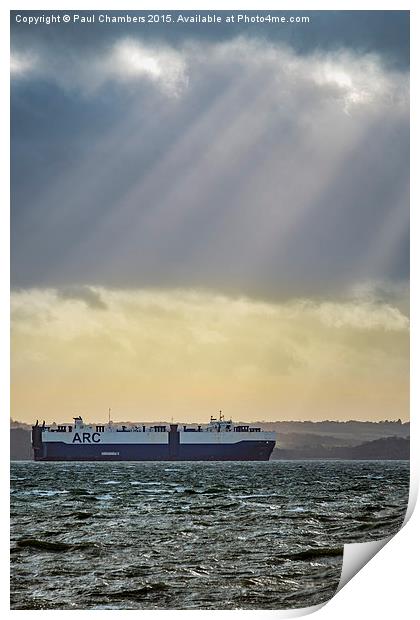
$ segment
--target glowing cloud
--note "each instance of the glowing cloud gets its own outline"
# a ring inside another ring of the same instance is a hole
[[[132,38],[123,38],[107,49],[85,55],[59,55],[53,56],[50,51],[44,48],[38,50],[36,59],[27,52],[18,50],[13,52],[11,58],[11,78],[23,76],[53,81],[66,90],[78,90],[90,97],[110,83],[116,82],[120,85],[132,86],[141,83],[145,80],[155,85],[158,90],[170,97],[179,95],[188,83],[186,62],[182,52],[167,46],[151,46]]]
[[[91,419],[103,417],[109,405],[115,408],[120,419],[205,419],[221,406],[237,419],[344,418],[407,418],[408,380],[408,322],[395,305],[354,300],[338,303],[292,300],[276,303],[268,303],[242,297],[232,298],[208,292],[177,290],[112,290],[93,287],[91,291],[64,297],[62,291],[35,289],[13,293],[12,318],[13,418],[29,421],[36,418],[71,418],[73,413],[81,412]],[[100,298],[101,305],[91,303]]]
[[[104,56],[103,60],[96,61],[96,66],[102,74],[103,80],[112,79],[122,82],[132,82],[144,78],[150,79],[168,95],[178,95],[187,84],[186,65],[183,55],[179,52],[168,47],[148,47],[133,39],[124,39],[117,42],[108,55]]]
[[[37,58],[33,55],[27,52],[28,53],[12,52],[10,58],[10,68],[11,78],[18,79],[26,76],[30,76],[37,67]]]
[[[341,103],[345,112],[360,105],[374,104],[391,105],[408,105],[408,77],[399,71],[385,71],[379,57],[343,51],[334,53],[322,52],[301,56],[285,45],[275,45],[240,36],[228,42],[200,44],[191,41],[177,47],[161,44],[154,45],[133,37],[119,38],[110,48],[86,52],[82,55],[74,54],[69,58],[63,54],[51,58],[49,50],[41,49],[37,51],[37,62],[24,50],[13,51],[11,65],[13,77],[33,72],[34,77],[42,77],[53,80],[66,89],[79,89],[90,95],[111,81],[130,86],[145,79],[152,82],[164,93],[171,96],[181,95],[190,81],[194,82],[211,67],[235,74],[253,71],[271,75],[277,84],[280,101],[291,87],[302,92],[309,87],[323,92],[325,97],[335,99]]]

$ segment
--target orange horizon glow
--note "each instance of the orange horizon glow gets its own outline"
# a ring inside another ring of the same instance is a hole
[[[113,418],[123,421],[169,420],[205,423],[222,408],[224,415],[236,421],[360,421],[409,420],[409,340],[408,319],[397,306],[363,299],[316,301],[308,299],[268,302],[191,290],[113,290],[95,287],[96,298],[67,298],[54,289],[32,289],[12,293],[12,419],[31,424],[37,419],[60,423],[80,414],[87,421],[107,421],[110,406]]]

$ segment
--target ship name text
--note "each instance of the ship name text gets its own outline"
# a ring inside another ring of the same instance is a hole
[[[80,433],[76,432],[73,438],[72,443],[99,443],[100,441],[100,433],[96,432],[92,433],[86,432]]]

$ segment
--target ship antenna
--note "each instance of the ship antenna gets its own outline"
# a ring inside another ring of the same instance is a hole
[[[110,425],[111,417],[111,408],[109,408],[108,414],[109,412],[108,418],[108,422]]]

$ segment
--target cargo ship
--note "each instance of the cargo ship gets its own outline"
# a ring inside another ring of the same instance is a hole
[[[211,417],[209,424],[159,424],[148,426],[141,424],[118,425],[110,421],[106,424],[85,424],[81,416],[75,417],[72,424],[55,424],[48,426],[37,422],[32,428],[32,446],[35,461],[265,461],[269,459],[275,445],[275,433],[264,431],[259,427],[241,424],[235,424],[220,413],[219,418]]]

